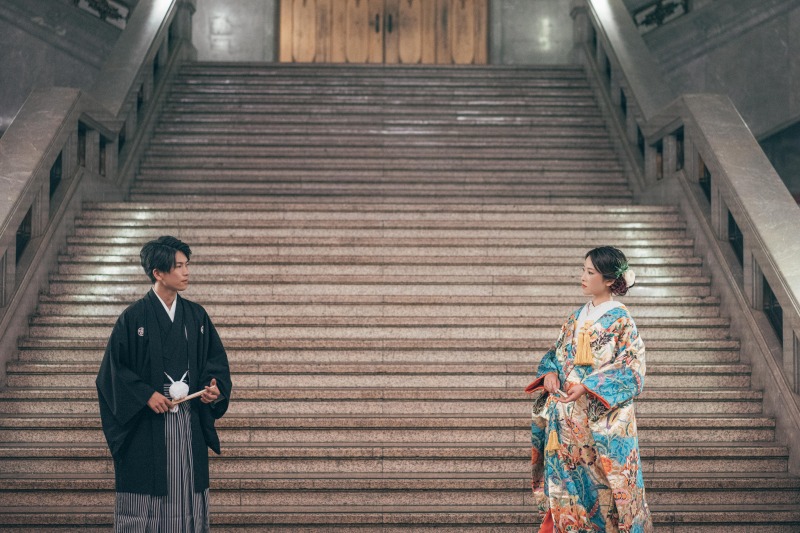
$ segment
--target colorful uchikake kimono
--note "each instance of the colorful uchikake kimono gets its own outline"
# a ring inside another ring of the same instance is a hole
[[[547,352],[539,364],[536,380],[525,389],[533,396],[532,451],[533,492],[543,522],[539,532],[556,533],[615,532],[650,533],[653,529],[644,489],[633,400],[642,391],[645,373],[644,344],[626,307],[618,302],[610,300],[589,311],[589,304],[577,310],[567,319],[553,348]],[[588,392],[573,403],[560,403],[544,389],[544,376],[551,372],[556,373],[564,390],[580,382]]]

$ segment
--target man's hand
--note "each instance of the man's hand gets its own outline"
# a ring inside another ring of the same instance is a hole
[[[567,392],[567,396],[562,398],[561,396],[557,398],[558,401],[564,403],[574,402],[587,393],[587,389],[583,385],[579,384],[574,384]]]
[[[560,389],[560,381],[556,373],[550,372],[545,375],[544,383],[544,387],[549,393],[554,394]]]
[[[204,391],[200,397],[202,402],[208,404],[213,402],[217,400],[220,396],[220,392],[217,387],[215,378],[212,378],[210,385],[206,386]]]
[[[155,413],[160,414],[165,413],[173,407],[173,405],[171,401],[163,395],[158,392],[154,392],[150,399],[148,400],[147,404]]]

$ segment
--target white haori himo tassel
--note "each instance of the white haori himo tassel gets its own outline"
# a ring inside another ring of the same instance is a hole
[[[175,381],[165,371],[165,374],[171,382],[169,389],[170,399],[173,400],[179,400],[187,396],[189,392],[189,385],[184,381],[188,374],[188,369],[179,381]],[[173,413],[178,413],[179,406],[175,405],[169,411]]]

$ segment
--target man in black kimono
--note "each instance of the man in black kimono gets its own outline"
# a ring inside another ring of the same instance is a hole
[[[231,382],[227,356],[216,330],[202,307],[179,296],[188,286],[190,247],[174,237],[165,236],[145,244],[140,253],[142,266],[153,284],[152,290],[122,313],[111,334],[96,381],[103,429],[114,461],[116,486],[115,532],[208,532],[208,498],[209,476],[207,447],[220,454],[220,443],[213,423],[226,412],[231,392]],[[201,397],[178,404],[172,404],[169,391],[172,382],[186,382],[190,394],[203,389]]]

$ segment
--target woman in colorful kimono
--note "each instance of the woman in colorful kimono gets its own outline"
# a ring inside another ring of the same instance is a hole
[[[645,496],[638,442],[633,400],[642,391],[645,373],[644,344],[627,308],[612,297],[625,294],[636,280],[622,251],[609,246],[602,246],[586,253],[581,280],[584,295],[592,300],[570,315],[553,347],[544,356],[539,365],[536,380],[525,390],[533,395],[532,451],[533,491],[542,521],[540,533],[632,532],[649,533],[653,528]]]

